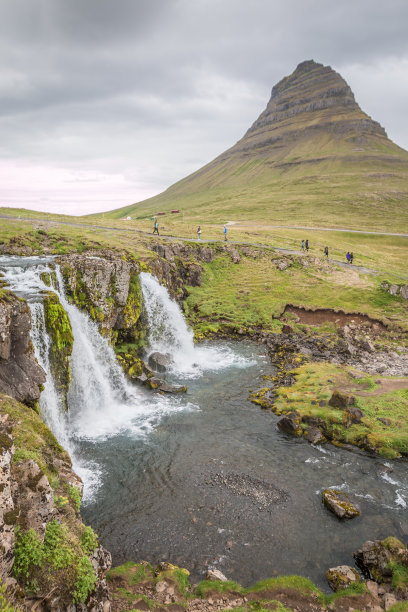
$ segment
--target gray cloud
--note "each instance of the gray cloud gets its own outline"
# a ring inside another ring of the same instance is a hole
[[[318,0],[116,0],[0,0],[0,160],[26,165],[39,164],[91,173],[100,172],[130,178],[128,202],[117,201],[117,206],[139,199],[138,184],[148,185],[153,194],[207,162],[239,139],[266,105],[273,85],[292,71],[300,61],[311,58],[334,67],[348,80],[362,108],[382,124],[397,143],[408,149],[408,130],[406,126],[408,41],[405,30],[408,19],[407,1],[358,0],[335,3]],[[13,201],[8,188],[8,202]],[[52,187],[46,197],[52,198]]]

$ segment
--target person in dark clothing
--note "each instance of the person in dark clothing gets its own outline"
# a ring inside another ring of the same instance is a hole
[[[348,263],[350,263],[350,252],[347,252],[346,257]]]
[[[309,249],[309,243],[308,238],[305,242],[305,247],[307,252]]]
[[[354,257],[353,252],[350,252],[350,264],[353,264],[353,261]]]
[[[153,234],[155,234],[159,235],[159,227],[157,219],[156,219],[154,223],[154,227]]]
[[[328,246],[325,246],[324,251],[324,253],[328,259],[328,255],[329,249],[328,251]]]

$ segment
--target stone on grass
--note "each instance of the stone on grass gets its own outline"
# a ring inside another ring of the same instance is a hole
[[[347,587],[353,583],[357,583],[361,582],[361,578],[357,571],[353,568],[347,565],[342,565],[330,569],[326,571],[326,578],[329,585],[333,591],[337,591],[343,589]]]
[[[336,390],[335,390],[332,395],[329,401],[329,405],[333,407],[343,409],[354,404],[355,402],[355,398],[353,395]]]
[[[325,489],[322,494],[322,500],[325,506],[339,518],[351,519],[360,516],[360,510],[358,506],[352,503],[347,493],[332,489]]]
[[[364,416],[364,413],[360,409],[355,406],[351,405],[346,407],[343,414],[343,420],[346,427],[347,428],[354,424],[359,424]]]

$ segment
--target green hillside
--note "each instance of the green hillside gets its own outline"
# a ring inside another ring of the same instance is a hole
[[[402,232],[408,230],[408,152],[399,147],[388,138],[383,128],[360,109],[350,88],[341,76],[329,67],[310,61],[299,65],[291,76],[286,77],[273,88],[271,98],[266,108],[240,141],[201,169],[178,182],[159,195],[139,203],[105,213],[105,217],[118,218],[128,215],[138,219],[176,208],[183,211],[184,220],[203,223],[221,223],[228,220],[357,228]]]

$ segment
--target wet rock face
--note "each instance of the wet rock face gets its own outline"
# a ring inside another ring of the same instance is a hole
[[[148,361],[149,366],[154,370],[158,372],[164,372],[168,369],[172,362],[172,358],[169,353],[163,354],[159,352],[155,352],[150,354]]]
[[[0,301],[0,393],[4,393],[20,401],[30,405],[34,404],[40,398],[40,387],[46,380],[45,373],[36,360],[30,336],[31,324],[31,314],[27,303],[19,300],[10,293],[6,301]]]
[[[133,269],[131,263],[123,260],[119,257],[109,259],[76,254],[71,254],[60,259],[61,267],[68,297],[79,307],[88,311],[93,319],[98,322],[101,332],[108,336],[112,330],[124,327],[124,311],[128,300],[131,275]]]

